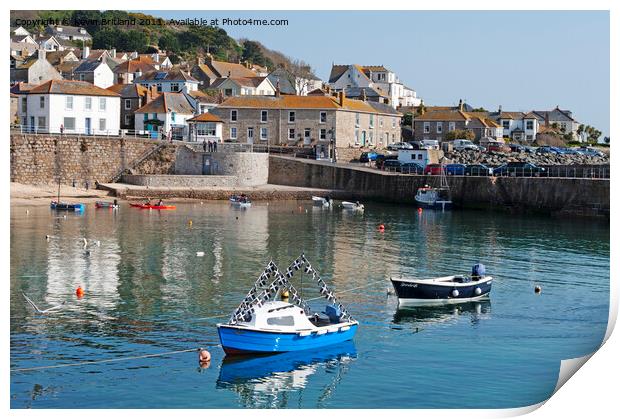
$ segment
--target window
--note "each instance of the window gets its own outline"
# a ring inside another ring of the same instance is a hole
[[[253,127],[248,127],[247,130],[247,134],[248,140],[252,140],[254,137],[254,131]]]
[[[321,111],[320,114],[320,123],[326,123],[327,121],[327,112],[323,111]]]
[[[92,108],[92,98],[90,97],[85,97],[84,108],[86,110],[91,110]]]
[[[171,122],[176,122],[176,112],[171,112]]]
[[[231,110],[230,116],[230,120],[234,122],[238,121],[237,120],[238,112],[237,110]]]
[[[125,110],[130,110],[131,108],[131,99],[126,99],[125,98],[124,103]]]
[[[379,127],[382,128],[383,126],[383,118],[379,118]]]
[[[309,128],[305,128],[304,131],[304,138],[310,138],[311,136],[311,129]]]
[[[106,109],[106,99],[104,98],[99,98],[99,110],[101,111],[105,111]]]
[[[106,119],[102,119],[104,118],[100,119],[99,120],[99,130],[102,131],[106,131]]]
[[[424,122],[423,129],[425,134],[428,133],[430,133],[430,122]]]
[[[68,110],[73,110],[73,97],[71,96],[67,96],[65,100],[65,108]]]
[[[526,139],[528,140],[532,140],[533,138],[533,136],[531,135],[526,135]]]
[[[565,122],[561,122],[559,125],[561,130],[564,131],[565,131],[567,127],[567,123]]]
[[[443,123],[441,122],[437,122],[436,127],[436,131],[439,135],[440,134],[443,132]]]
[[[21,107],[22,114],[27,112],[27,98],[22,98]]]
[[[205,123],[201,123],[197,124],[197,135],[202,136],[215,136],[216,134],[216,124],[213,122],[207,122]]]
[[[280,317],[276,317],[268,318],[267,320],[267,324],[269,325],[286,326],[293,326],[295,325],[293,316],[284,316]]]
[[[268,128],[264,127],[260,128],[260,139],[263,140],[267,140],[268,136]]]
[[[41,109],[45,108],[45,98],[44,96],[40,96],[40,107]]]
[[[289,115],[288,122],[291,123],[295,122],[296,117],[295,112],[296,111],[289,111]]]
[[[224,95],[227,96],[233,96],[233,90],[231,89],[224,89]]]
[[[156,85],[157,89],[157,92],[162,92],[162,85],[161,83],[157,83]]]
[[[289,134],[288,137],[290,140],[294,140],[295,138],[295,130],[294,128],[290,128],[289,130]]]
[[[359,127],[360,123],[360,114],[358,113],[356,113],[355,118],[355,126],[358,127]]]
[[[175,82],[173,83],[171,83],[171,90],[172,92],[176,92],[179,91],[179,83]]]
[[[38,117],[38,128],[39,130],[43,130],[47,129],[46,124],[46,118],[44,117]]]
[[[354,138],[355,140],[355,144],[358,145],[359,145],[359,130],[355,130]]]
[[[456,129],[455,122],[449,122],[449,131],[454,131]]]
[[[320,128],[320,138],[321,140],[325,140],[326,138],[326,129],[322,128],[321,130]]]
[[[261,110],[261,121],[262,123],[266,123],[268,120],[268,111],[266,110]]]
[[[396,118],[392,118],[392,128],[395,128],[397,123],[396,120]]]
[[[237,128],[235,127],[231,127],[230,130],[230,139],[237,139]]]
[[[531,130],[535,129],[534,128],[534,121],[532,120],[527,120],[526,123],[526,129]]]
[[[510,121],[508,120],[503,120],[502,123],[503,128],[507,130],[510,128]]]
[[[373,142],[373,131],[369,131],[368,136],[368,141],[371,145]]]
[[[124,119],[125,121],[125,125],[131,125],[131,116],[130,114],[126,114]]]
[[[369,126],[370,128],[374,128],[374,115],[370,114],[372,115],[369,115]]]
[[[79,76],[79,80],[81,81],[85,81],[85,75],[84,73],[80,73]]]
[[[65,117],[63,123],[64,129],[67,130],[75,130],[75,118],[73,117]]]

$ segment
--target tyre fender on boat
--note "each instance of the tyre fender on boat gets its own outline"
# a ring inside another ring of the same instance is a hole
[[[475,295],[478,296],[480,295],[482,291],[481,292],[481,288],[477,287],[474,290]]]
[[[452,296],[456,298],[457,297],[459,296],[459,291],[457,289],[453,289],[451,295],[452,293]]]

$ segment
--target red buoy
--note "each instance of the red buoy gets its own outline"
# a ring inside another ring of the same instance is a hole
[[[204,364],[210,362],[211,358],[211,354],[205,349],[201,348],[199,350],[199,362],[200,364]]]
[[[77,297],[80,298],[84,296],[84,291],[82,287],[80,286],[78,286],[75,292]]]
[[[380,231],[384,231],[385,229],[385,228],[384,224],[380,224],[378,227],[378,228]]]
[[[421,214],[423,210],[420,206],[418,209],[419,214],[420,212]]]

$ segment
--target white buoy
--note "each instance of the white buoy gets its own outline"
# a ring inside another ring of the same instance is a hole
[[[474,291],[475,295],[478,296],[481,294],[481,289],[478,287],[476,287]]]
[[[66,219],[68,217],[65,215],[63,215],[63,219]]]
[[[51,235],[47,235],[45,236],[47,241],[49,241],[51,237],[49,236]]]
[[[27,208],[26,212],[27,216],[29,214],[29,210]]]
[[[98,247],[100,247],[101,243],[98,239],[96,242],[95,242]]]
[[[196,256],[199,257],[200,257],[204,256],[205,252],[201,251],[197,252],[196,251]]]
[[[455,289],[452,292],[452,296],[456,298],[457,297],[459,296],[459,291]]]

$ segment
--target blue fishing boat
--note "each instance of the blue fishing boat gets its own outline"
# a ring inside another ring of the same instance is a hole
[[[74,204],[52,201],[49,207],[53,210],[59,210],[72,211],[81,212],[85,210],[86,206],[82,203],[78,203]]]
[[[392,284],[401,305],[434,304],[448,304],[457,303],[482,299],[488,297],[491,290],[492,282],[493,277],[486,275],[484,264],[477,264],[472,267],[472,276],[462,275],[457,275],[425,279],[405,278],[389,278]]]
[[[302,254],[288,268],[284,274],[280,272],[276,264],[271,261],[247,295],[232,315],[228,323],[217,325],[220,342],[227,355],[250,353],[274,353],[309,350],[339,343],[353,339],[359,323],[353,319],[326,284]],[[290,281],[295,271],[302,269],[317,283],[320,293],[328,302],[323,313],[313,312],[308,304],[299,294]]]

